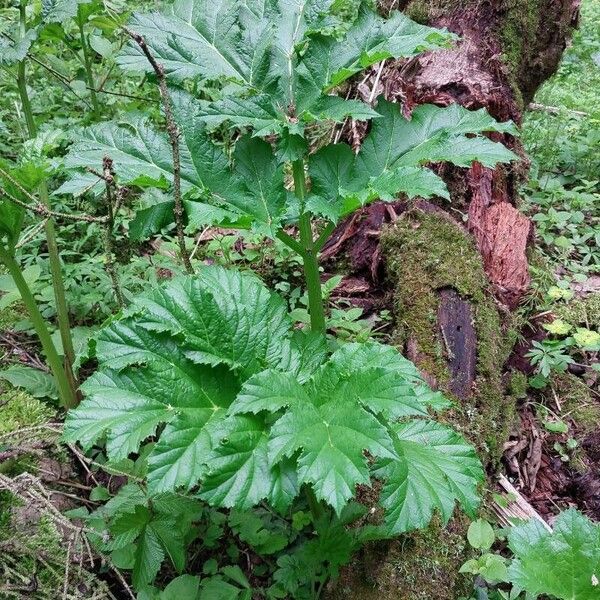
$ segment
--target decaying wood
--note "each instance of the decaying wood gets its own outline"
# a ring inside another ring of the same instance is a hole
[[[438,311],[438,320],[450,376],[449,388],[452,393],[464,400],[471,395],[472,387],[476,373],[477,345],[477,337],[473,322],[473,317],[470,303],[462,298],[455,289],[442,289],[440,293],[440,303]]]
[[[507,503],[494,501],[492,507],[498,517],[501,524],[505,526],[511,526],[517,521],[526,521],[533,518],[539,521],[550,533],[552,529],[540,515],[510,482],[504,475],[500,475],[498,481],[501,487],[509,494],[509,498],[505,499]]]
[[[511,119],[519,123],[536,90],[555,70],[578,19],[580,0],[512,0],[485,1],[481,0],[402,0],[398,2],[382,2],[384,11],[399,9],[427,24],[448,29],[459,36],[460,40],[449,49],[422,54],[408,60],[390,61],[373,66],[369,75],[356,83],[354,93],[367,103],[382,94],[389,100],[399,102],[407,119],[416,105],[427,103],[443,106],[458,103],[470,109],[486,108],[499,121]],[[453,202],[446,210],[460,210],[467,215],[467,224],[477,241],[486,271],[500,301],[512,310],[520,301],[530,285],[526,249],[532,238],[532,224],[516,210],[519,202],[518,190],[528,168],[520,142],[509,135],[493,134],[493,139],[504,143],[524,159],[519,163],[487,170],[476,163],[469,171],[444,165],[436,168],[448,183]],[[327,258],[342,250],[361,258],[363,268],[378,280],[377,247],[373,234],[379,223],[388,222],[382,210],[373,208],[361,226],[370,230],[371,244],[366,244],[364,235],[357,235],[358,223],[355,217],[351,226],[337,232],[336,245],[328,247]],[[348,123],[345,138],[355,147],[366,132],[365,124]]]

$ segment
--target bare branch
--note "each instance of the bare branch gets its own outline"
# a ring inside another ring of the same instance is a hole
[[[7,172],[0,167],[0,177],[4,178],[19,190],[31,203],[31,205],[18,199],[11,195],[4,189],[0,187],[0,195],[8,201],[37,215],[46,219],[51,218],[92,223],[106,223],[106,217],[94,217],[90,215],[74,214],[70,214],[53,211],[40,201],[28,191],[15,179]]]
[[[166,121],[166,128],[172,148],[174,181],[174,214],[181,257],[187,272],[193,275],[194,271],[185,243],[181,186],[181,166],[179,140],[179,130],[173,114],[164,68],[154,57],[142,36],[126,28],[122,28],[140,48],[155,72],[158,82],[160,94]]]

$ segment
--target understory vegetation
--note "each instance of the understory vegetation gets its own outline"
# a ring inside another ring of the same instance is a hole
[[[0,0],[0,598],[137,598],[141,600],[221,600],[351,598],[466,600],[594,599],[600,597],[600,391],[600,1],[582,0],[582,23],[555,76],[540,89],[521,126],[457,105],[422,104],[407,112],[375,91],[361,101],[349,93],[361,78],[390,62],[451,48],[458,36],[417,23],[397,10],[383,16],[372,3],[360,0],[234,1]],[[536,224],[529,257],[532,282],[525,299],[503,324],[472,236],[439,207],[453,211],[443,169],[513,165],[524,159],[509,148],[520,136],[532,165],[518,208]],[[382,302],[361,305],[341,290],[354,283],[343,262],[319,260],[341,223],[378,201],[390,207],[400,198],[408,204],[430,199],[436,211],[412,210],[380,234],[388,281]],[[473,326],[481,335],[475,359],[476,391],[467,403],[447,386],[447,343],[427,316],[436,311],[437,291],[451,288],[473,303]]]

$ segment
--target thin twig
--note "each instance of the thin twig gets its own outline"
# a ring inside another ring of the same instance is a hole
[[[45,219],[38,223],[28,234],[23,236],[15,246],[15,249],[19,249],[28,243],[32,240],[45,228],[48,218]]]
[[[589,116],[589,113],[581,111],[570,109],[563,107],[559,107],[549,106],[538,103],[530,103],[527,108],[534,111],[545,112],[554,116],[566,113],[576,116],[586,117]]]
[[[91,223],[106,223],[106,217],[94,217],[90,215],[70,214],[53,211],[29,192],[5,170],[0,167],[0,177],[4,178],[19,190],[31,203],[31,205],[18,199],[7,192],[4,188],[0,188],[0,195],[10,202],[35,214],[46,219],[53,218],[74,221],[81,221]]]
[[[157,77],[161,99],[166,121],[166,128],[172,149],[174,179],[173,183],[174,197],[174,215],[176,224],[177,236],[183,263],[186,270],[190,275],[194,272],[186,246],[185,241],[183,215],[183,208],[181,188],[181,165],[179,139],[180,133],[173,114],[172,107],[167,85],[164,67],[155,59],[142,36],[126,28],[122,28],[140,48],[152,67]]]

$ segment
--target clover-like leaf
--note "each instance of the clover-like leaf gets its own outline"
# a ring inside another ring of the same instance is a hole
[[[417,420],[394,425],[395,448],[400,460],[390,461],[380,461],[374,470],[374,476],[385,480],[380,501],[386,512],[384,529],[387,535],[393,536],[413,529],[427,527],[437,509],[444,524],[450,519],[457,501],[468,514],[473,515],[478,505],[477,486],[484,476],[483,469],[474,449],[461,436],[451,429],[432,421]]]

